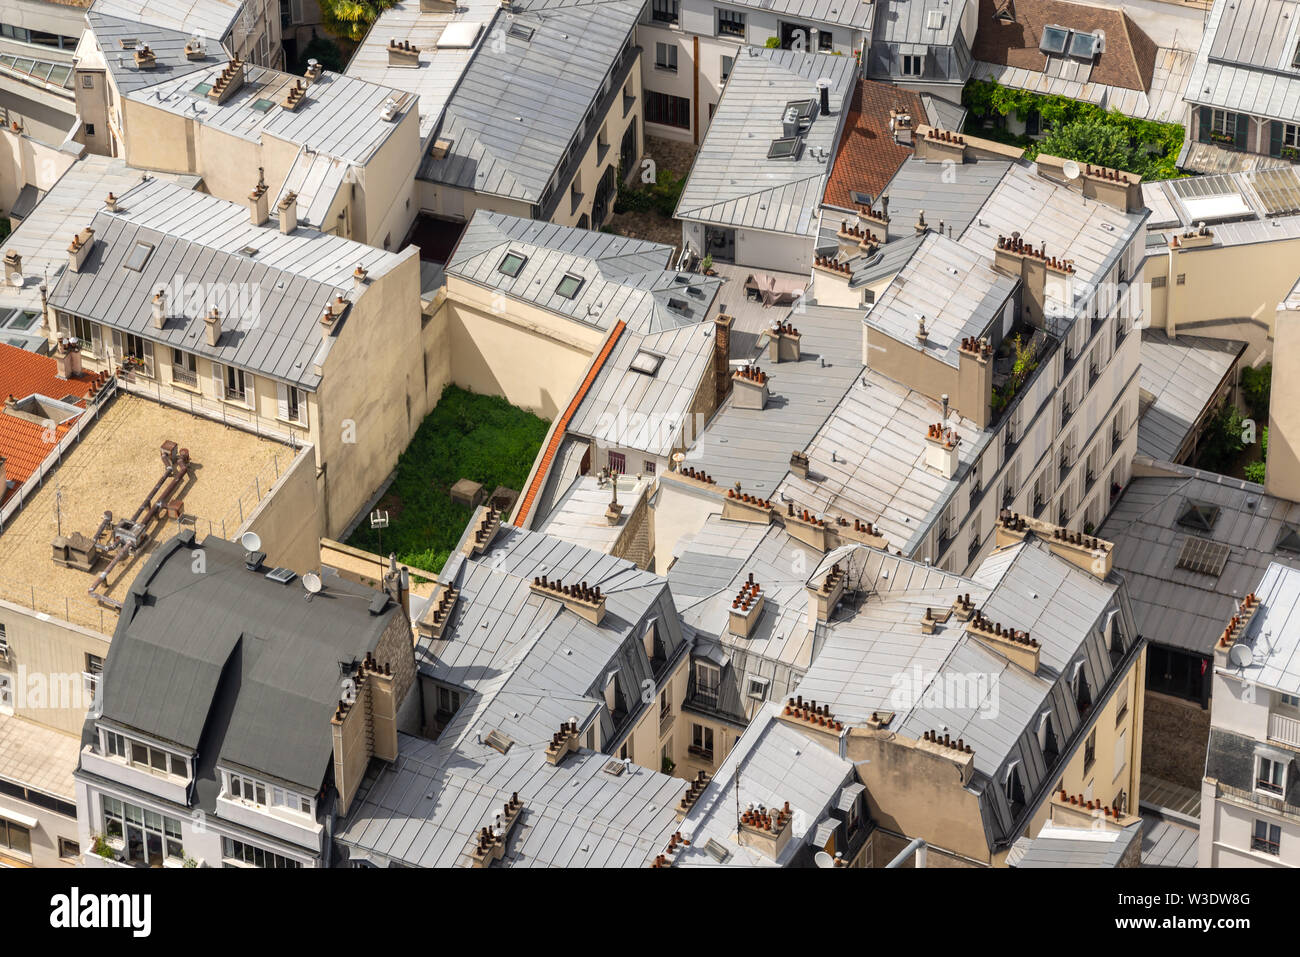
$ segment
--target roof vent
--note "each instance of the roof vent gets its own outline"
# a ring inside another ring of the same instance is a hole
[[[203,59],[205,55],[205,51],[203,39],[196,35],[190,38],[186,43],[184,49],[184,54],[187,60],[196,60]]]

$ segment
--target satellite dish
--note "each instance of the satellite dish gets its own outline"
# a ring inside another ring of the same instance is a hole
[[[1062,169],[1065,176],[1068,180],[1075,180],[1079,178],[1081,174],[1081,170],[1078,163],[1073,160],[1066,160],[1063,164]]]
[[[321,592],[323,587],[320,576],[312,572],[308,572],[302,575],[302,582],[305,589],[310,596]]]
[[[835,863],[834,859],[830,854],[823,850],[816,853],[814,859],[815,863],[818,868],[824,868],[831,869],[835,867]]]
[[[1248,646],[1240,642],[1233,645],[1229,650],[1228,655],[1229,662],[1234,666],[1240,668],[1246,668],[1253,664],[1254,658],[1252,649]]]
[[[260,550],[262,545],[260,537],[255,532],[249,531],[241,535],[240,542],[245,551],[250,552],[256,552]]]
[[[17,270],[11,270],[6,275],[6,279],[9,285],[19,288],[23,287],[24,283],[24,277],[21,271]]]

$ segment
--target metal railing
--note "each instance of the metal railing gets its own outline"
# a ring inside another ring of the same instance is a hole
[[[1269,715],[1268,732],[1268,739],[1293,747],[1300,748],[1300,720],[1276,712]]]

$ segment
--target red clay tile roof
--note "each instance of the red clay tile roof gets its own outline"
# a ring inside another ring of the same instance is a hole
[[[911,113],[914,126],[928,122],[920,98],[915,92],[882,82],[861,79],[854,93],[845,127],[823,197],[823,203],[850,210],[860,205],[852,199],[850,191],[861,191],[876,199],[913,151],[911,147],[897,144],[888,130],[890,108]]]
[[[529,513],[545,481],[568,425],[602,368],[626,327],[626,323],[620,319],[614,327],[565,411],[553,428],[541,461],[527,490],[515,514],[515,524],[521,528],[525,527]]]
[[[1038,49],[1042,30],[1048,24],[1088,32],[1102,30],[1105,38],[1105,49],[1096,60],[1086,81],[1147,92],[1150,88],[1158,46],[1122,10],[1055,0],[980,0],[979,17],[972,53],[975,60],[1039,72],[1046,70],[1048,57]],[[1005,23],[996,17],[997,12],[1009,8],[1014,14],[1015,23]]]
[[[87,373],[78,379],[62,379],[58,377],[56,359],[0,343],[0,408],[11,394],[19,400],[38,394],[57,401],[73,395],[78,406],[85,407],[85,399],[95,383]],[[0,409],[0,457],[5,459],[5,478],[14,483],[14,491],[34,473],[53,450],[44,426],[5,413]],[[73,424],[74,420],[56,427],[56,444]],[[0,504],[13,493],[0,488]]]

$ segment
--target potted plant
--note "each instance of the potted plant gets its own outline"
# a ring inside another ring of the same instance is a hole
[[[714,261],[711,254],[707,254],[701,262],[701,268],[707,277],[716,275],[714,268]]]
[[[116,856],[114,849],[108,843],[102,835],[95,834],[93,838],[92,850],[94,854],[108,860],[114,860]]]
[[[670,757],[663,756],[661,770],[666,775],[671,775],[675,768],[675,763]]]

